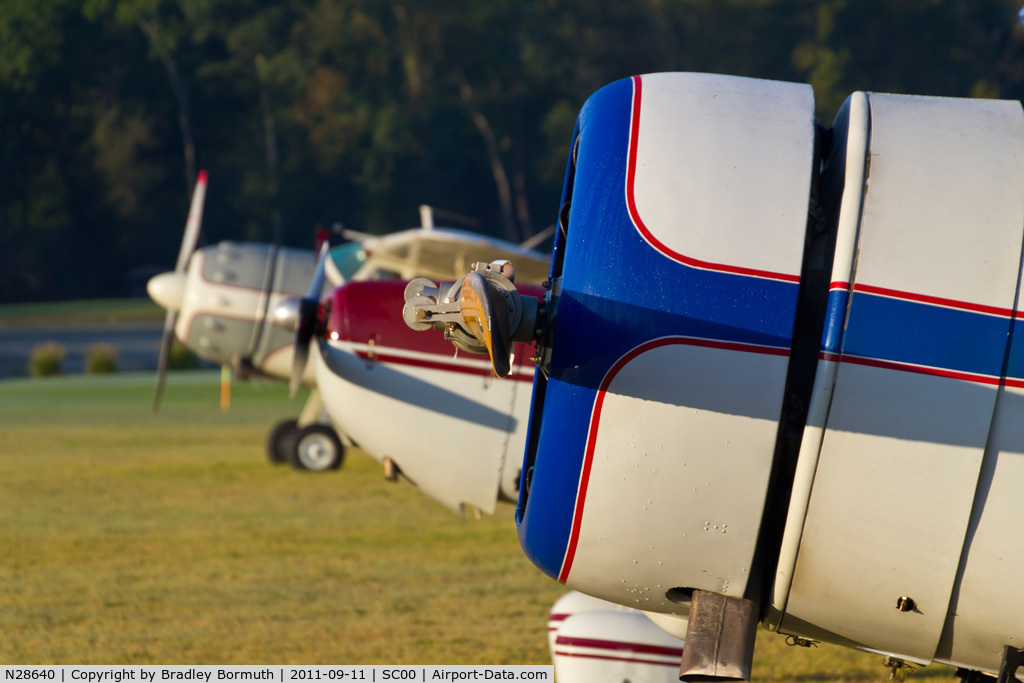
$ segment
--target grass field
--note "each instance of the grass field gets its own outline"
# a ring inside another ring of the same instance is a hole
[[[0,325],[28,325],[58,322],[62,324],[92,324],[163,321],[166,312],[147,297],[135,298],[52,302],[22,304],[0,304]]]
[[[410,485],[384,482],[377,463],[355,451],[339,473],[310,475],[268,465],[261,442],[271,422],[298,412],[283,386],[236,385],[230,412],[218,410],[217,373],[172,373],[159,416],[150,415],[152,377],[131,375],[0,381],[0,663],[189,664],[245,663],[476,664],[548,663],[545,616],[564,589],[538,572],[520,553],[509,506],[481,520],[456,516],[417,493]],[[880,657],[826,646],[814,649],[788,648],[776,634],[760,633],[754,672],[757,681],[886,681]],[[949,679],[952,669],[932,666],[915,674],[915,680]]]

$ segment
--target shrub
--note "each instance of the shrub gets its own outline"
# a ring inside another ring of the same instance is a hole
[[[85,374],[100,374],[113,373],[117,372],[118,355],[114,346],[107,343],[95,343],[88,346],[85,351]]]
[[[66,355],[66,349],[61,345],[51,341],[35,346],[31,353],[29,365],[29,372],[32,377],[40,377],[53,376],[62,374],[62,362]]]
[[[197,355],[190,349],[179,342],[175,339],[172,343],[168,357],[168,361],[167,366],[168,370],[190,370],[199,369],[200,365],[200,361]]]

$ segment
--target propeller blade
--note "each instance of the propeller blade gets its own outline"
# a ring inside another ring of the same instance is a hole
[[[552,236],[557,228],[557,225],[551,225],[519,244],[523,249],[533,249],[542,243],[551,236]]]
[[[175,278],[165,274],[156,276],[147,284],[147,288],[154,300],[167,308],[158,359],[157,380],[152,411],[158,412],[165,382],[168,360],[178,314],[178,310],[184,297],[184,273],[189,260],[196,247],[200,231],[207,184],[207,172],[203,169],[198,175],[174,272]]]
[[[178,312],[173,310],[168,310],[165,317],[165,323],[161,340],[159,352],[157,374],[157,380],[152,410],[154,414],[158,412],[162,396],[165,380],[170,349],[174,336],[174,329],[178,316]]]
[[[329,244],[325,242],[320,249],[317,265],[312,278],[310,286],[305,297],[299,301],[293,360],[290,379],[290,393],[293,398],[301,385],[302,379],[309,356],[309,347],[315,332],[316,324],[316,319],[320,298],[326,279],[325,273],[326,261],[329,256]]]
[[[175,270],[179,272],[184,271],[189,259],[197,244],[201,226],[207,185],[207,174],[206,170],[201,170],[198,175],[192,198],[182,242],[180,248]]]
[[[289,386],[291,398],[295,396],[301,384],[305,368],[308,361],[310,345],[315,329],[318,301],[305,298],[299,301],[299,324],[296,330],[293,359]]]
[[[309,345],[301,346],[296,345],[294,353],[292,372],[289,384],[290,394],[293,399],[301,385],[303,372],[308,361],[309,353]]]
[[[459,299],[461,315],[473,334],[486,346],[495,372],[498,377],[505,377],[509,374],[512,344],[509,326],[509,306],[504,297],[493,288],[488,286],[487,281],[480,273],[474,271],[467,276],[463,282]]]
[[[314,299],[319,301],[326,277],[325,272],[327,258],[329,250],[329,244],[326,242],[321,245],[318,255],[318,260],[309,289],[306,295],[306,299]]]

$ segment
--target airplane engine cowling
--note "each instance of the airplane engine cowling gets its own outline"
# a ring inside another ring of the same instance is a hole
[[[593,94],[579,115],[563,204],[570,206],[567,229],[555,242],[545,376],[537,378],[517,521],[523,549],[541,569],[573,589],[642,610],[686,615],[688,595],[696,589],[742,598],[752,582],[787,376],[816,154],[813,92],[809,86],[703,74],[659,74],[618,81]]]
[[[774,586],[772,621],[781,631],[888,653],[923,665],[935,659],[995,671],[1005,645],[1024,648],[1024,600],[1017,584],[1024,559],[1018,528],[1024,513],[1024,435],[1019,427],[1024,391],[1023,342],[1017,327],[1024,209],[1024,116],[1019,102],[856,93],[847,100],[832,130],[844,188],[836,216],[836,245],[817,369]]]
[[[312,251],[279,247],[265,244],[222,242],[198,250],[192,255],[176,331],[178,336],[203,359],[220,364],[229,364],[241,358],[267,374],[287,378],[290,370],[291,355],[279,352],[292,347],[292,333],[266,323],[268,312],[285,297],[301,295],[308,285],[315,262]]]
[[[273,270],[268,274],[270,285],[266,293],[266,305],[261,305],[258,311],[260,330],[252,342],[252,362],[267,374],[277,377],[289,377],[294,345],[294,333],[267,322],[267,317],[278,303],[293,296],[302,296],[308,287],[316,265],[316,254],[309,250],[278,247],[273,255]],[[307,384],[312,382],[312,368],[308,366],[303,378]]]
[[[587,100],[577,122],[538,345],[539,358],[517,516],[520,542],[535,565],[573,589],[646,612],[685,616],[710,598],[751,602],[763,624],[797,638],[827,641],[920,664],[936,661],[992,672],[1024,655],[1024,596],[1018,585],[1024,554],[1019,531],[1024,508],[1024,333],[1019,329],[1024,235],[1024,116],[1020,102],[855,93],[827,131],[813,123],[813,96],[807,86],[698,74],[657,74],[612,83]]]

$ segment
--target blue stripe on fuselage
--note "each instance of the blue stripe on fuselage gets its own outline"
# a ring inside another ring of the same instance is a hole
[[[854,291],[849,309],[849,320],[843,325],[850,296],[847,290],[832,290],[829,296],[828,321],[822,341],[822,350],[827,353],[842,353],[857,357],[998,378],[1002,372],[1010,325],[1009,316],[995,315],[864,292]]]
[[[633,81],[626,79],[605,87],[588,100],[579,117],[580,139],[568,237],[557,246],[566,250],[553,337],[553,353],[544,390],[544,412],[530,427],[539,430],[538,453],[526,455],[534,468],[531,490],[517,514],[521,542],[530,559],[549,575],[558,577],[570,533],[592,410],[600,384],[613,364],[628,351],[653,338],[683,336],[789,349],[797,294],[796,283],[689,267],[668,259],[646,242],[632,224],[625,198],[625,188]]]
[[[556,249],[565,251],[548,381],[534,384],[544,391],[544,414],[532,417],[530,443],[538,444],[536,453],[525,454],[534,469],[531,489],[517,511],[520,541],[531,560],[552,577],[558,577],[569,539],[593,406],[602,380],[615,362],[630,350],[651,339],[679,335],[789,349],[797,291],[795,283],[694,268],[669,260],[644,241],[633,225],[624,199],[633,82],[627,79],[600,89],[584,106],[578,122],[580,139],[568,239],[558,239]],[[1016,340],[1006,357],[1011,318],[871,293],[832,289],[820,348],[825,352],[999,378],[1005,361],[1009,378],[1024,379],[1024,341]],[[686,216],[678,217],[684,230]]]

